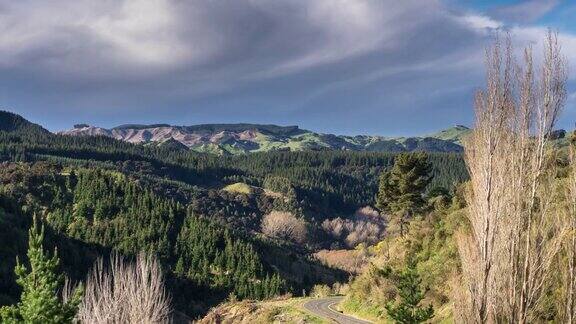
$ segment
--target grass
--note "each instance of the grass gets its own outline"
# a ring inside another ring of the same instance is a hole
[[[452,304],[448,304],[435,311],[435,317],[431,320],[433,320],[433,323],[445,324],[454,323],[453,309],[453,305]]]
[[[382,308],[367,304],[362,303],[356,299],[348,298],[342,302],[339,308],[351,315],[369,320],[375,323],[395,323],[384,314],[382,316],[383,306]],[[435,317],[429,323],[447,324],[454,323],[454,319],[452,313],[452,304],[443,306],[439,309],[435,309]]]
[[[262,302],[265,306],[271,310],[267,313],[274,316],[268,316],[265,318],[268,323],[277,321],[278,320],[286,319],[290,323],[309,323],[324,324],[331,323],[330,321],[323,319],[307,311],[302,305],[311,298],[290,298],[285,300]]]
[[[441,131],[437,133],[431,135],[429,136],[443,140],[445,140],[452,141],[458,144],[462,144],[462,140],[465,136],[471,132],[471,130],[465,127],[459,126],[455,126]]]
[[[258,133],[256,139],[254,140],[258,143],[259,147],[258,149],[254,150],[254,152],[265,152],[272,151],[284,148],[286,147],[285,143],[278,138],[274,136],[270,136],[260,133]]]
[[[362,303],[357,299],[349,298],[345,298],[343,302],[340,304],[339,308],[345,312],[354,316],[372,321],[375,323],[392,323],[392,321],[381,317],[382,312],[382,308],[373,305],[368,303]]]
[[[295,151],[299,151],[311,148],[315,148],[324,147],[328,148],[329,146],[328,144],[322,141],[318,134],[310,133],[304,133],[293,138],[288,142],[286,146],[290,148],[291,150]]]
[[[255,152],[265,152],[282,150],[299,151],[314,149],[341,149],[342,141],[347,143],[347,147],[357,150],[363,150],[370,146],[376,146],[380,147],[379,143],[384,142],[384,150],[386,150],[386,146],[392,143],[403,145],[408,138],[404,137],[362,136],[355,137],[351,136],[339,136],[339,140],[332,141],[330,137],[325,137],[321,134],[309,132],[305,132],[287,136],[283,135],[265,134],[257,131],[255,138],[251,139],[252,144],[247,144],[241,141],[221,144],[207,143],[191,147],[191,150],[202,153],[221,155],[240,155]],[[440,139],[454,142],[459,144],[461,136],[470,131],[462,127],[454,127],[429,136]],[[420,136],[414,139],[421,140]]]
[[[303,323],[326,324],[330,322],[310,313],[304,309],[303,304],[310,298],[288,298],[286,299],[281,299],[262,301],[251,301],[249,300],[230,302],[225,303],[213,309],[200,323],[255,323]]]
[[[227,186],[223,188],[224,191],[228,191],[229,192],[250,195],[253,193],[253,189],[250,185],[243,183],[238,182]]]
[[[211,154],[218,155],[223,155],[228,152],[226,152],[219,146],[215,144],[209,143],[211,144],[204,144],[193,146],[192,145],[191,150],[201,153]]]

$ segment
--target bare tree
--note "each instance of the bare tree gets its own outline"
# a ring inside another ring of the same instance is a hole
[[[327,219],[322,223],[322,227],[327,233],[335,238],[344,240],[349,248],[353,248],[362,243],[372,245],[382,240],[385,234],[386,228],[386,220],[378,211],[368,206],[366,206],[357,210],[353,217],[344,219],[339,217],[332,219]]]
[[[98,260],[87,280],[84,299],[80,307],[78,318],[81,323],[102,324],[131,323],[144,323],[148,324],[169,322],[171,311],[171,299],[164,287],[164,279],[159,265],[155,258],[140,254],[134,262],[127,262],[117,255],[111,256],[109,267],[105,267],[102,259]]]
[[[531,319],[544,294],[545,285],[553,261],[561,247],[564,230],[557,211],[552,207],[553,195],[554,155],[548,144],[551,133],[566,98],[565,84],[567,76],[565,60],[560,54],[560,47],[555,33],[549,32],[546,41],[543,64],[539,78],[535,76],[531,48],[524,49],[523,65],[517,65],[509,37],[503,46],[499,41],[486,53],[487,76],[487,88],[477,94],[475,104],[476,121],[474,131],[465,144],[465,156],[471,179],[466,198],[469,208],[468,216],[470,224],[470,233],[459,235],[459,245],[465,283],[469,302],[458,309],[468,321],[479,323],[499,321],[525,323]]]
[[[261,227],[264,234],[271,237],[302,243],[306,240],[307,230],[306,222],[303,220],[298,218],[291,213],[287,212],[273,211],[272,212],[264,216]]]

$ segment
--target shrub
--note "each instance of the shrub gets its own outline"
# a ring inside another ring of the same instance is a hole
[[[272,211],[272,212],[264,216],[261,227],[263,233],[267,236],[298,243],[302,243],[305,242],[307,235],[307,229],[306,222],[302,219],[295,217],[292,213],[286,212]]]
[[[310,293],[310,297],[320,298],[329,296],[333,294],[332,290],[328,285],[322,284],[316,284],[318,285],[314,285]]]

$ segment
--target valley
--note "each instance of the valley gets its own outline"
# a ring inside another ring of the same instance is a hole
[[[0,324],[413,324],[576,323],[576,89],[576,31],[573,19],[576,1],[542,0],[402,0],[269,0],[197,1],[160,0],[80,1],[0,1]]]
[[[11,271],[16,256],[24,253],[26,229],[33,214],[40,215],[48,229],[46,247],[58,247],[64,272],[75,280],[81,280],[97,257],[108,255],[113,251],[129,256],[144,251],[157,255],[167,274],[167,286],[173,297],[175,309],[193,319],[206,313],[210,308],[230,298],[259,299],[286,294],[297,296],[306,295],[320,285],[344,284],[351,275],[365,266],[371,252],[361,252],[354,266],[339,265],[339,251],[361,251],[368,244],[375,244],[385,236],[386,219],[374,207],[380,172],[393,165],[396,152],[334,151],[266,152],[221,157],[192,150],[175,150],[169,147],[131,143],[100,136],[78,136],[53,134],[17,115],[2,111],[0,115],[0,155],[2,166],[0,173],[1,213],[6,232],[2,237],[16,243],[1,253],[8,262],[2,264],[3,303],[16,299],[18,289]],[[434,153],[430,154],[434,177],[431,185],[449,188],[468,177],[459,153]],[[291,218],[303,231],[298,238],[283,230],[290,222],[275,230],[272,222],[288,222]]]
[[[165,275],[166,292],[171,296],[174,320],[193,319],[204,323],[269,322],[273,321],[319,323],[336,318],[341,322],[388,322],[390,300],[398,297],[404,275],[416,276],[414,289],[426,287],[419,299],[434,312],[428,315],[436,322],[454,321],[453,284],[460,267],[457,234],[465,224],[466,193],[464,184],[470,177],[461,152],[416,151],[412,152],[379,152],[332,149],[320,150],[249,152],[222,155],[158,144],[151,140],[131,142],[97,134],[54,134],[12,113],[0,111],[0,247],[0,254],[5,262],[0,263],[0,303],[12,304],[20,293],[13,270],[16,258],[26,252],[26,232],[37,216],[46,229],[45,249],[57,249],[62,271],[70,280],[83,281],[98,258],[119,255],[128,260],[142,253],[155,256]],[[462,129],[451,129],[437,133],[438,140],[462,143]],[[571,146],[563,132],[550,140],[555,149],[564,152]],[[408,219],[398,216],[403,198],[415,214]],[[404,190],[412,190],[404,199],[395,186],[405,182]]]

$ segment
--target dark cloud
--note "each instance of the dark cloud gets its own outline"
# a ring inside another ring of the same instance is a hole
[[[87,122],[105,126],[131,122],[166,122],[180,124],[207,122],[263,122],[301,125],[308,128],[340,133],[422,133],[457,123],[466,123],[471,115],[470,98],[482,79],[482,51],[494,28],[500,27],[502,23],[486,16],[450,11],[440,1],[396,0],[214,0],[210,1],[144,0],[59,0],[51,1],[29,0],[14,1],[0,0],[0,103],[54,129],[67,127],[76,122]],[[540,38],[542,28],[514,30],[523,42]],[[569,49],[576,43],[569,37]]]

